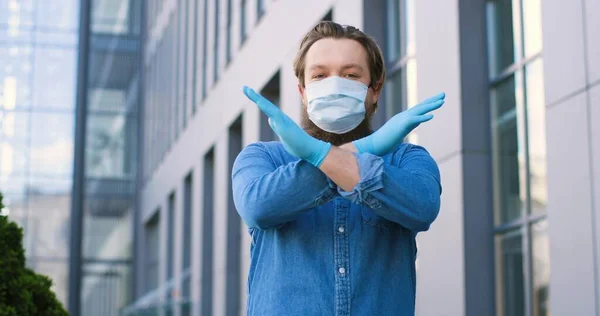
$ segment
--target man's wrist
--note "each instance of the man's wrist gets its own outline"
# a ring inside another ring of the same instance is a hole
[[[313,155],[314,156],[306,160],[315,166],[315,167],[320,168],[321,165],[331,150],[333,146],[330,143],[321,141],[319,148]]]
[[[359,152],[358,151],[356,147],[353,142],[348,143],[344,144],[338,147],[341,149],[350,152],[355,153]]]

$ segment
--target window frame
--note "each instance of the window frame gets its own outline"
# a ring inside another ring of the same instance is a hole
[[[399,107],[392,107],[392,100],[388,97],[388,93],[384,91],[379,103],[379,107],[383,107],[384,117],[385,121],[389,120],[395,115],[406,110],[411,106],[409,98],[409,93],[410,87],[417,84],[416,82],[409,83],[407,75],[411,63],[416,63],[416,53],[408,51],[408,23],[415,19],[414,12],[415,1],[411,0],[386,0],[384,4],[384,16],[385,22],[388,27],[384,28],[385,48],[384,62],[386,69],[386,78],[383,83],[385,91],[389,91],[391,85],[396,76],[401,76],[401,92],[401,103]],[[392,59],[386,58],[389,55],[391,34],[393,26],[398,28],[394,31],[396,35],[397,55]],[[397,21],[390,21],[389,7],[395,5],[399,12]],[[410,133],[405,140],[414,143],[417,143],[416,133]],[[407,9],[408,5],[413,6],[412,11]],[[412,13],[412,18],[408,15]],[[399,112],[394,110],[399,108]],[[396,2],[396,4],[391,3]]]
[[[493,108],[493,97],[492,92],[508,80],[514,77],[515,87],[515,108],[517,120],[517,142],[519,147],[524,146],[524,169],[519,171],[519,176],[524,178],[523,183],[525,192],[524,201],[524,211],[518,218],[498,223],[494,219],[493,228],[494,240],[518,232],[521,236],[522,262],[523,270],[524,316],[534,316],[534,300],[533,238],[533,226],[547,220],[547,212],[541,213],[532,213],[530,146],[527,94],[528,87],[527,80],[528,67],[538,61],[542,61],[543,45],[540,51],[530,56],[525,55],[525,41],[524,37],[525,29],[525,22],[523,18],[523,0],[510,0],[513,6],[512,15],[512,20],[518,22],[513,24],[513,36],[513,45],[514,59],[510,65],[498,70],[497,74],[490,73],[488,86],[490,104]],[[496,162],[499,148],[494,145],[497,129],[494,116],[490,115],[490,122],[492,150],[491,156],[493,169],[492,179],[494,188],[494,205],[493,209],[494,217],[502,215],[502,209],[498,209],[497,201],[498,197],[496,188],[499,180],[496,175]],[[503,284],[499,283],[499,260],[503,258],[495,258],[494,265],[494,286],[497,292],[502,292]],[[495,311],[498,312],[499,306],[503,306],[504,301],[498,293],[495,299]],[[492,34],[488,31],[488,50],[494,49],[490,44]],[[494,241],[493,245],[494,253],[499,254],[501,250]],[[489,16],[486,16],[486,28],[490,26]],[[493,0],[487,0],[486,5],[493,2]],[[490,69],[492,61],[488,61],[488,65]],[[519,9],[515,13],[514,8]]]

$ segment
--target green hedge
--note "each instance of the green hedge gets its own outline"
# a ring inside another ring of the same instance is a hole
[[[44,275],[37,274],[32,270],[25,266],[25,252],[22,244],[23,230],[15,223],[9,220],[7,216],[0,215],[0,316],[53,315],[68,315],[68,314],[56,296],[51,290],[52,280]],[[0,212],[4,206],[2,203],[2,196],[0,193]]]

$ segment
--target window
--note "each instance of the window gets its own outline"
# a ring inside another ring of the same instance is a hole
[[[239,315],[242,304],[240,294],[240,290],[242,286],[240,269],[241,271],[241,222],[240,217],[234,205],[232,190],[228,190],[228,196],[227,233],[226,285],[227,291],[226,315]],[[235,159],[242,149],[243,140],[242,125],[242,118],[241,116],[229,127],[228,169],[230,173],[227,179],[231,179],[231,172]]]
[[[188,64],[189,48],[188,44],[189,40],[189,17],[190,13],[189,6],[189,0],[181,1],[182,8],[180,9],[184,10],[185,19],[184,23],[185,33],[183,39],[184,43],[183,52],[183,61],[182,74],[183,81],[181,85],[183,92],[182,103],[181,101],[182,109],[182,128],[185,129],[187,124],[188,86],[187,88],[188,80],[188,70],[189,66]]]
[[[159,266],[160,232],[160,209],[158,209],[153,216],[147,223],[145,229],[145,256],[144,254],[145,262],[145,272],[144,276],[145,288],[145,292],[149,292],[157,288],[159,284]]]
[[[203,50],[202,55],[203,53],[202,68],[202,100],[206,99],[207,91],[207,85],[206,83],[207,75],[206,71],[207,67],[207,51],[208,39],[207,41],[208,33],[207,27],[208,11],[208,1],[204,1],[203,20]]]
[[[280,100],[280,71],[277,72],[269,81],[260,92],[262,96],[263,96],[277,106],[279,106]],[[268,117],[265,115],[260,115],[260,129],[259,136],[261,141],[274,141],[278,140],[278,136],[275,133],[270,127],[268,121]]]
[[[167,219],[167,241],[166,245],[167,249],[167,253],[166,258],[174,258],[175,240],[174,236],[175,232],[175,214],[176,210],[175,191],[169,195],[168,201],[168,205],[167,212],[168,210]],[[166,277],[167,281],[171,280],[174,275],[174,269],[173,260],[167,260],[166,271]]]
[[[182,66],[183,62],[182,53],[182,48],[184,39],[182,39],[182,29],[183,1],[179,0],[174,17],[174,23],[176,23],[176,30],[174,36],[175,43],[174,48],[175,66],[174,70],[175,82],[174,91],[175,95],[174,108],[174,141],[178,138],[180,127],[180,123],[181,113],[180,115],[182,99],[180,92],[182,84],[181,80]]]
[[[261,19],[265,12],[265,1],[263,0],[258,0],[256,1],[257,7],[257,23]]]
[[[175,39],[176,33],[175,22],[172,17],[166,29],[163,41],[164,43],[162,49],[166,58],[161,62],[162,66],[161,66],[163,74],[160,78],[167,78],[166,82],[171,84],[159,85],[165,89],[165,93],[161,108],[165,110],[161,113],[167,120],[167,133],[165,133],[164,138],[166,138],[163,143],[161,154],[169,149],[175,134],[175,129],[173,109],[175,102],[175,97],[176,85],[173,71],[169,71],[174,68],[173,61],[174,63],[176,57],[175,52],[176,52]],[[159,123],[158,116],[155,120]]]
[[[203,186],[201,194],[203,196],[202,215],[202,230],[201,273],[201,315],[212,315],[213,273],[213,250],[214,234],[213,230],[214,210],[214,171],[215,167],[214,156],[214,149],[212,149],[204,156],[203,171]]]
[[[232,55],[231,34],[232,16],[232,2],[231,0],[227,0],[227,14],[226,45],[226,61],[227,65],[231,61]]]
[[[182,280],[182,315],[190,315],[191,311],[191,264],[192,236],[192,196],[193,192],[192,173],[190,172],[184,181],[183,228],[183,241]]]
[[[213,55],[214,59],[214,81],[216,82],[218,81],[219,71],[219,57],[218,59],[219,53],[219,26],[220,28],[219,21],[220,14],[219,10],[220,4],[219,6],[220,0],[216,0],[214,1],[215,5],[215,13],[214,36],[214,51]]]
[[[198,26],[199,28],[198,21],[200,20],[198,17],[198,9],[199,5],[198,1],[191,1],[193,4],[194,9],[193,20],[193,40],[192,63],[192,102],[192,117],[196,111],[197,94],[196,89],[197,91],[197,71],[198,67],[197,60],[198,50],[197,52],[198,46]]]
[[[383,99],[386,103],[383,105],[386,120],[398,113],[417,103],[416,86],[415,32],[414,10],[415,6],[415,0],[386,0],[385,14],[387,25],[385,36],[386,40],[385,51],[387,79],[384,85],[384,91]],[[408,137],[409,142],[417,142],[416,135],[412,132]]]
[[[245,41],[247,36],[246,25],[246,0],[241,0],[240,5],[240,32],[241,43],[243,44]]]
[[[546,177],[545,121],[544,92],[540,13],[540,0],[488,0],[486,5],[490,82],[492,143],[493,155],[495,255],[496,287],[496,315],[515,315],[534,316],[549,315],[548,289],[550,268],[549,263],[549,242],[547,232],[546,207],[547,198]]]

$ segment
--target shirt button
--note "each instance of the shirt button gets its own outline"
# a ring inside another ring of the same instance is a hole
[[[345,274],[345,268],[344,267],[340,267],[339,270],[338,270],[340,274]]]
[[[343,226],[340,226],[338,229],[338,230],[340,233],[344,233],[345,230]]]

